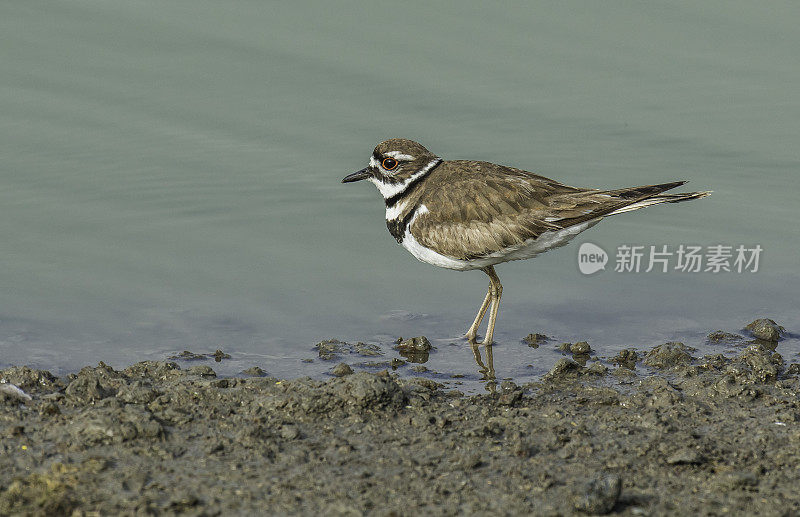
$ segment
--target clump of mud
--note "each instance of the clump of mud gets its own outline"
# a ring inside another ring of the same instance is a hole
[[[230,359],[232,356],[219,349],[218,349],[213,353],[199,354],[186,350],[168,357],[168,359],[174,360],[191,361],[197,361],[206,360],[212,357],[216,362],[220,362],[224,359]]]
[[[118,371],[102,363],[65,377],[25,367],[0,370],[0,465],[0,515],[232,514],[395,515],[437,514],[570,515],[575,513],[637,515],[800,514],[800,422],[798,370],[768,346],[753,343],[731,358],[720,355],[696,357],[693,349],[679,343],[665,343],[641,356],[625,349],[613,360],[619,368],[610,370],[597,360],[584,365],[564,356],[541,381],[521,386],[505,380],[495,392],[468,398],[428,378],[401,379],[385,371],[374,375],[331,364],[331,380],[279,380],[249,369],[250,378],[218,378],[211,367],[200,364],[183,370],[174,362],[146,361]],[[373,349],[330,341],[319,344],[320,359],[332,360],[353,354],[369,355]]]
[[[639,354],[633,349],[623,349],[616,356],[611,359],[612,364],[614,364],[629,370],[636,370],[636,365],[639,360]]]
[[[778,342],[783,334],[786,332],[784,328],[771,319],[765,318],[761,319],[758,319],[752,322],[745,327],[756,339],[758,339],[770,342]]]
[[[359,342],[354,344],[341,341],[337,339],[330,339],[319,342],[315,347],[318,351],[319,358],[326,361],[335,360],[346,355],[352,355],[370,357],[381,356],[383,354],[379,346],[372,344],[368,344]]]
[[[691,363],[693,359],[691,353],[696,351],[696,349],[679,342],[670,342],[657,346],[647,353],[644,360],[645,365],[655,368],[664,369],[684,366]]]
[[[544,334],[536,333],[529,333],[522,341],[532,348],[537,348],[541,345],[545,344],[550,338]]]

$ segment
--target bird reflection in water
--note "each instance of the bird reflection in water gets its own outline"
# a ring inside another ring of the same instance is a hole
[[[491,392],[494,393],[496,389],[496,375],[493,362],[493,346],[488,344],[483,346],[486,353],[486,362],[484,363],[480,350],[480,344],[473,342],[471,346],[474,358],[479,368],[478,372],[482,375],[481,380],[486,380],[486,389]]]

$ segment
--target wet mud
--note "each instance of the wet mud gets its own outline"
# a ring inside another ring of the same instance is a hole
[[[221,515],[254,514],[327,515],[585,515],[800,515],[800,366],[783,359],[772,340],[743,343],[736,355],[704,355],[681,343],[667,343],[648,350],[626,349],[610,359],[593,358],[587,342],[564,347],[582,361],[565,356],[537,382],[520,385],[507,381],[489,384],[491,392],[469,397],[430,378],[422,365],[412,366],[421,377],[399,377],[389,368],[374,374],[334,359],[352,355],[377,355],[371,346],[330,340],[317,346],[319,355],[330,358],[332,371],[327,380],[273,378],[256,366],[238,377],[218,378],[211,366],[194,364],[183,368],[171,361],[147,361],[117,371],[103,363],[64,377],[21,366],[0,371],[0,515]],[[398,342],[410,355],[428,352],[425,339]],[[780,338],[780,331],[767,324],[762,335]],[[489,375],[486,353],[477,355]],[[720,334],[707,339],[733,339]]]

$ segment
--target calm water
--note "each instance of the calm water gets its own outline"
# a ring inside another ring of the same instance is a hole
[[[612,188],[689,178],[693,189],[716,191],[709,199],[610,218],[559,251],[497,268],[505,288],[494,353],[498,376],[521,379],[544,372],[559,355],[548,346],[534,350],[519,343],[528,332],[542,332],[562,341],[587,339],[602,356],[623,348],[680,339],[697,346],[710,329],[735,331],[757,316],[770,316],[797,332],[800,144],[800,39],[797,3],[688,2],[657,6],[646,3],[545,3],[502,8],[482,2],[461,2],[455,10],[423,2],[395,4],[307,2],[99,1],[46,2],[27,0],[0,4],[0,365],[23,363],[65,372],[102,360],[116,367],[189,349],[200,353],[222,348],[235,357],[217,370],[232,373],[256,363],[277,376],[320,374],[331,365],[303,362],[319,339],[330,337],[379,343],[394,357],[388,344],[399,335],[428,335],[438,347],[426,365],[444,375],[463,374],[467,383],[479,377],[468,348],[455,337],[466,328],[486,291],[484,274],[451,272],[422,264],[396,245],[384,226],[382,201],[371,184],[340,185],[341,176],[364,166],[376,142],[396,135],[416,139],[444,158],[485,159],[525,168],[575,185]],[[764,249],[758,274],[615,273],[612,268],[587,278],[577,270],[577,249],[581,242],[592,242],[613,253],[618,244],[760,244]],[[778,350],[796,362],[799,341],[790,337]]]

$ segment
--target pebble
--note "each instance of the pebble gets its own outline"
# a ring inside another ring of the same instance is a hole
[[[584,485],[581,489],[574,497],[574,510],[588,514],[607,514],[611,512],[619,499],[621,492],[622,483],[620,477],[614,474],[609,474],[596,477]]]
[[[333,376],[340,377],[350,375],[354,373],[353,369],[346,363],[340,363],[334,367],[331,372]]]
[[[784,327],[777,324],[774,320],[766,318],[762,318],[753,321],[745,327],[755,338],[771,342],[778,342],[785,331]]]

